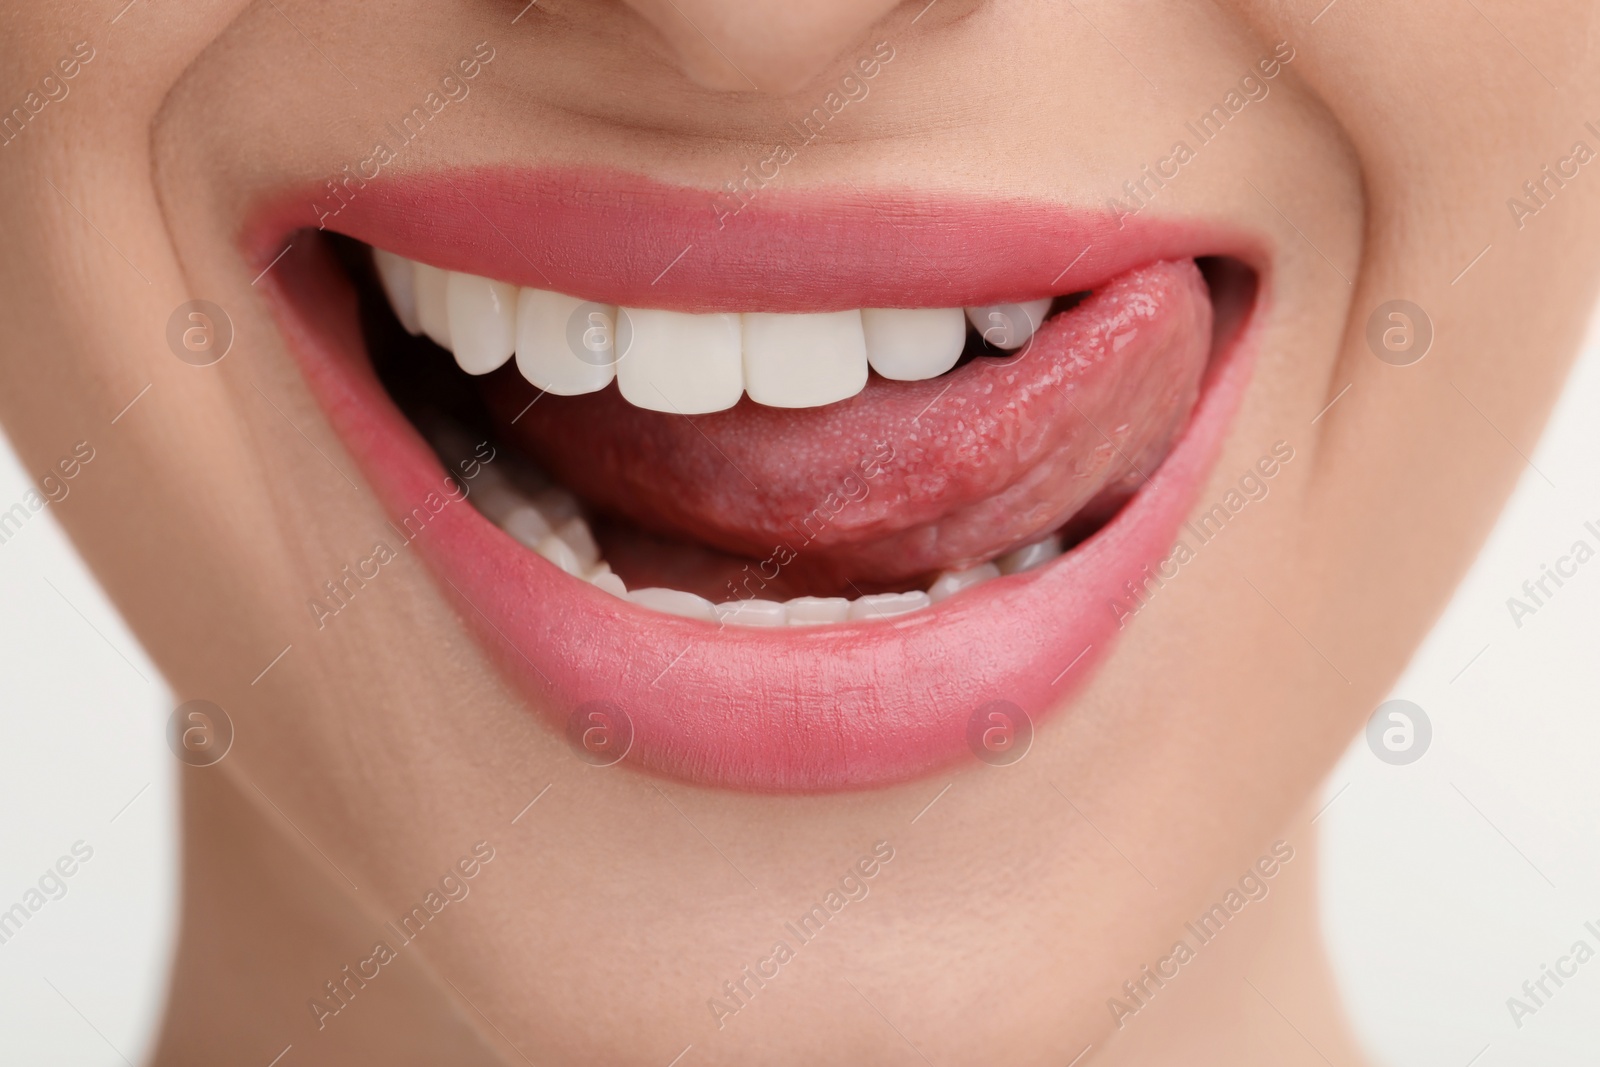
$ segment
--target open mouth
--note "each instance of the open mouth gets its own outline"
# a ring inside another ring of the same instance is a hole
[[[1084,680],[1120,627],[1112,602],[1168,549],[1215,452],[1249,368],[1239,355],[1257,280],[1226,241],[1183,233],[1092,233],[1107,249],[1090,258],[1083,221],[1035,208],[1021,247],[1014,223],[972,232],[971,219],[1016,216],[1016,204],[905,213],[837,197],[825,213],[775,197],[736,221],[737,233],[706,232],[699,267],[666,256],[703,193],[588,175],[581,194],[559,179],[500,174],[475,177],[471,199],[453,181],[393,183],[353,199],[331,238],[304,231],[273,276],[280,314],[314,391],[383,498],[398,532],[415,543],[487,646],[591,763],[623,758],[642,768],[707,784],[768,791],[827,791],[899,782],[976,751],[972,722],[1003,708],[1009,746]],[[966,264],[995,228],[1009,235],[994,264],[973,271]],[[869,274],[922,258],[893,283]],[[282,220],[260,229],[282,248]]]

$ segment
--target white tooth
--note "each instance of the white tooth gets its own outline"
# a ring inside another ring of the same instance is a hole
[[[627,592],[628,599],[637,605],[657,611],[707,621],[715,621],[715,611],[710,601],[688,592],[658,587],[651,587]]]
[[[532,497],[531,501],[542,513],[547,520],[554,526],[578,515],[581,511],[576,497],[566,490],[559,487],[550,487],[538,491]]]
[[[910,613],[929,606],[931,602],[929,595],[921,590],[903,593],[888,593],[862,596],[851,603],[850,620],[865,620],[882,619]]]
[[[598,588],[616,597],[626,599],[628,594],[623,579],[608,570],[590,577],[589,581]]]
[[[473,275],[447,271],[446,302],[448,333],[458,366],[469,374],[482,375],[496,370],[511,357],[516,337],[516,287]]]
[[[868,378],[867,352],[860,311],[807,314],[744,313],[741,318],[745,391],[755,403],[782,408],[818,407],[844,400],[862,391]]]
[[[563,397],[600,391],[610,384],[617,373],[613,354],[616,308],[595,304],[576,327],[576,337],[572,336],[574,314],[585,302],[561,293],[525,288],[519,293],[516,344],[517,367],[525,379],[541,389]],[[573,348],[574,341],[581,347],[578,351]]]
[[[744,387],[738,315],[728,314],[691,314],[651,309],[622,309],[618,314],[627,316],[631,325],[631,343],[617,364],[617,383],[624,398],[638,408],[682,414],[703,414],[732,407],[740,400]]]
[[[599,563],[600,553],[597,545],[587,524],[583,518],[575,516],[558,525],[554,533],[570,547],[583,569],[588,570],[595,567]]]
[[[612,571],[609,564],[601,560],[585,571],[583,575],[585,580],[611,594],[622,598],[626,598],[626,587],[622,579]]]
[[[543,539],[535,546],[534,551],[569,574],[581,576],[584,566],[567,542],[552,533]]]
[[[938,309],[863,309],[861,313],[868,359],[873,369],[885,378],[903,381],[925,380],[943,374],[956,364],[965,346],[967,321],[962,308]]]
[[[477,475],[470,480],[475,492],[482,487],[493,486],[497,490],[511,491],[512,487],[505,472],[504,464],[494,464],[492,460],[481,463]],[[499,458],[499,453],[491,453],[495,458]]]
[[[486,468],[473,483],[469,499],[481,514],[504,529],[506,520],[518,506],[526,506],[526,498],[502,479],[489,479],[488,475],[498,473]]]
[[[417,319],[421,331],[441,347],[450,348],[447,290],[447,272],[423,263],[417,262],[413,264]]]
[[[750,600],[727,602],[716,606],[715,610],[720,621],[732,625],[756,627],[784,626],[787,621],[787,612],[785,604],[779,602],[754,599]]]
[[[412,335],[417,335],[422,331],[418,320],[413,265],[412,261],[381,249],[373,248],[374,264],[393,311],[404,328]]]
[[[975,567],[959,571],[946,571],[935,580],[928,590],[929,597],[932,602],[937,603],[965,589],[1000,576],[1002,571],[994,563],[986,563]]]
[[[1002,574],[1012,574],[1028,570],[1046,563],[1062,554],[1060,536],[1052,535],[1040,541],[1015,550],[1000,557],[996,561]]]
[[[502,529],[525,547],[534,548],[553,532],[551,525],[539,509],[525,502],[519,502],[511,507],[500,523]]]
[[[790,600],[786,603],[789,625],[810,625],[843,622],[850,616],[850,600],[840,597],[827,598],[813,597],[798,597]]]
[[[1042,323],[1051,303],[1051,297],[1015,304],[994,305],[965,308],[965,315],[985,341],[994,347],[1006,350],[1013,350],[1025,344]]]

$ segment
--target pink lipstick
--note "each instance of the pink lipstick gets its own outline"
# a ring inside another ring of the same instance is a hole
[[[1001,705],[1041,727],[1111,654],[1126,586],[1167,553],[1211,466],[1249,377],[1254,243],[1205,225],[1130,225],[1045,204],[886,194],[767,193],[719,228],[711,193],[606,173],[491,171],[388,179],[355,190],[329,227],[386,253],[471,278],[452,289],[457,362],[493,330],[458,325],[473,293],[489,293],[488,325],[519,289],[615,309],[676,313],[673,325],[743,320],[745,393],[699,414],[640,408],[617,383],[559,396],[521,377],[522,356],[476,378],[455,370],[449,352],[423,345],[478,397],[494,447],[528,456],[576,500],[606,557],[605,574],[507,530],[504,508],[441,507],[415,543],[462,617],[554,730],[602,707],[629,766],[706,785],[764,792],[832,792],[897,783],[974,756],[972,718]],[[447,469],[380,380],[358,310],[357,285],[323,241],[299,240],[270,277],[278,315],[311,389],[397,523],[443,485]],[[757,401],[759,321],[802,332],[827,315],[831,339],[861,309],[1015,308],[1031,300],[1051,309],[1020,349],[993,351],[974,329],[954,366],[924,380],[892,380],[877,369],[843,399],[785,407]],[[265,264],[310,215],[298,193],[271,203],[248,232],[246,250]],[[676,614],[632,593],[643,583],[674,580],[685,597],[726,604]],[[852,597],[885,605],[881,616],[798,617]],[[740,599],[776,612],[777,626],[726,617]],[[881,592],[927,582],[945,595]],[[969,588],[939,581],[982,572]],[[709,365],[697,348],[685,374]]]

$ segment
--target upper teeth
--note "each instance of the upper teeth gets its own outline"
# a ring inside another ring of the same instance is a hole
[[[965,345],[968,321],[994,347],[1013,351],[1026,343],[1043,320],[1051,300],[972,308],[870,309],[805,314],[749,313],[693,314],[653,309],[619,308],[437,268],[374,248],[377,271],[400,323],[412,334],[424,334],[453,353],[461,369],[476,376],[496,370],[515,355],[518,370],[533,386],[562,396],[601,391],[615,378],[622,396],[637,408],[696,415],[732,407],[745,394],[761,405],[795,408],[823,406],[857,395],[866,385],[869,366],[885,378],[910,382],[935,377],[954,367]]]

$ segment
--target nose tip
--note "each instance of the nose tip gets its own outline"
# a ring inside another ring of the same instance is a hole
[[[899,4],[899,0],[624,0],[667,41],[685,77],[708,89],[790,95],[814,81],[839,55]]]

